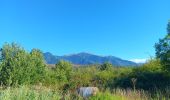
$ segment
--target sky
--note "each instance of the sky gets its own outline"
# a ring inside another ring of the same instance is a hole
[[[0,44],[1,48],[6,41],[8,43],[15,42],[19,44],[29,51],[33,48],[38,48],[45,52],[50,52],[56,55],[61,55],[77,53],[82,52],[86,52],[99,55],[110,55],[122,58],[123,59],[140,61],[151,57],[155,55],[154,45],[158,40],[166,35],[166,29],[168,21],[170,18],[170,0],[0,0]]]

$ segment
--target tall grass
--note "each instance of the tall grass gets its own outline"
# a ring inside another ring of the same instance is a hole
[[[58,90],[41,86],[19,86],[21,87],[11,88],[1,89],[0,92],[0,100],[83,100],[83,97],[82,97],[75,93],[77,92],[70,92],[63,94],[62,91],[58,91]],[[160,91],[157,91],[154,97],[153,97],[148,93],[150,92],[142,91],[143,90],[137,91],[139,90],[134,91],[129,89],[125,90],[121,89],[116,89],[111,91],[109,90],[103,91],[98,93],[97,95],[89,97],[88,99],[91,100],[168,100],[170,99],[169,97],[165,95],[166,94]],[[167,94],[170,94],[168,93],[169,89],[167,89]]]
[[[120,95],[116,95],[109,92],[110,91],[104,91],[106,92],[101,92],[99,93],[95,96],[90,97],[89,100],[122,100],[122,97]]]
[[[4,90],[1,90],[0,93],[0,100],[59,100],[61,99],[61,95],[58,92],[52,91],[48,89],[41,89],[39,90],[29,88],[31,87],[24,86],[22,86],[18,88],[8,88]]]

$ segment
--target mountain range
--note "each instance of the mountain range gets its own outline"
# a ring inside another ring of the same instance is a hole
[[[114,65],[115,66],[137,66],[138,64],[134,62],[126,60],[124,60],[120,58],[112,56],[101,56],[88,53],[86,53],[84,52],[70,55],[58,56],[51,54],[53,53],[47,52],[43,54],[46,62],[48,64],[56,64],[58,61],[63,60],[68,61],[76,65],[83,65],[98,64],[103,64],[104,62],[108,62]]]

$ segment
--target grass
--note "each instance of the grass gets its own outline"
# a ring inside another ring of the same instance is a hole
[[[77,94],[75,93],[69,93],[63,94],[62,91],[58,91],[58,90],[41,86],[19,86],[21,87],[11,88],[7,88],[5,89],[1,88],[0,93],[0,100],[62,100],[83,100],[83,98]],[[159,92],[156,93],[155,97],[151,97],[150,94],[145,91],[134,91],[129,89],[125,90],[121,89],[115,89],[114,91],[113,89],[111,93],[109,90],[108,90],[101,92],[100,91],[97,95],[89,97],[88,99],[91,100],[168,100],[170,99],[164,96],[163,97],[163,93]]]
[[[61,98],[60,94],[58,92],[52,91],[48,89],[45,89],[45,88],[41,90],[32,89],[26,86],[22,86],[18,88],[8,88],[4,90],[1,90],[0,93],[0,100],[60,100]]]
[[[99,93],[95,96],[90,97],[89,100],[122,100],[122,97],[118,95],[112,94],[108,91],[104,92],[101,92]]]

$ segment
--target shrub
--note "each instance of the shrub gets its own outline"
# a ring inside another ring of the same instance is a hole
[[[55,66],[55,70],[54,68],[55,71],[57,80],[61,82],[66,82],[70,79],[72,72],[72,64],[68,62],[64,61],[59,61]]]
[[[45,64],[43,58],[43,56],[40,50],[33,49],[31,52],[32,53],[27,52],[21,47],[17,44],[13,43],[11,44],[6,44],[2,47],[1,51],[1,55],[0,76],[1,84],[6,85],[27,84],[34,83],[42,81],[43,78],[45,74]]]
[[[120,76],[116,81],[116,86],[126,88],[132,88],[133,86],[132,81],[130,81],[134,78],[137,79],[136,84],[136,88],[139,89],[151,90],[156,88],[160,88],[159,89],[167,87],[170,81],[169,82],[169,77],[163,72],[162,67],[159,60],[155,59],[152,59],[150,60],[145,64],[140,67],[134,68],[131,73],[123,75]]]
[[[101,71],[106,70],[111,70],[113,66],[111,63],[107,62],[106,62],[99,67],[99,68]]]

